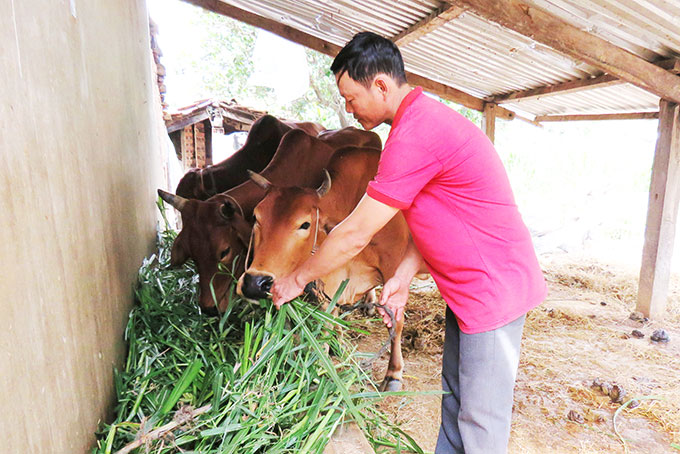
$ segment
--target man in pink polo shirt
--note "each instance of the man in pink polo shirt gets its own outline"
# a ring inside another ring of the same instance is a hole
[[[491,142],[475,125],[458,113],[407,84],[401,54],[391,41],[370,32],[363,32],[356,35],[338,54],[331,67],[348,112],[353,114],[365,129],[371,129],[384,122],[392,126],[381,157],[377,174],[354,211],[332,231],[316,253],[290,275],[275,280],[271,295],[277,307],[301,294],[306,284],[342,265],[360,252],[370,240],[400,209],[403,213],[412,235],[412,240],[395,274],[384,285],[380,301],[402,319],[411,280],[424,266],[432,275],[446,304],[446,335],[443,355],[442,380],[443,390],[451,392],[442,397],[442,418],[436,453],[501,453],[507,451],[515,381],[525,314],[545,298],[547,290],[528,231],[518,211],[505,170]],[[387,325],[391,323],[385,312],[379,309]]]

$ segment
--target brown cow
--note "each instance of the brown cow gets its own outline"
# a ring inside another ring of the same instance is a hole
[[[257,175],[255,179],[268,193],[254,209],[255,225],[253,232],[252,263],[239,280],[237,292],[245,297],[254,299],[266,297],[275,279],[290,273],[308,258],[316,246],[322,242],[333,227],[349,215],[364,194],[368,183],[376,173],[380,153],[370,149],[348,148],[336,152],[329,164],[329,172],[327,180],[318,190],[295,187],[278,187]],[[373,238],[368,246],[356,257],[344,266],[321,279],[317,286],[323,288],[327,295],[334,295],[343,280],[350,279],[339,303],[352,303],[393,276],[408,244],[409,232],[403,216],[399,213],[381,230]],[[403,365],[401,353],[401,334],[403,325],[402,321],[395,324],[395,335],[392,341],[389,367],[380,389],[397,390],[401,388]]]
[[[162,198],[181,211],[183,228],[173,244],[171,264],[177,266],[192,258],[196,264],[199,276],[200,296],[199,302],[203,311],[215,313],[215,304],[210,287],[212,281],[219,311],[224,311],[230,302],[228,292],[232,280],[230,275],[217,272],[220,263],[237,276],[243,272],[246,252],[252,226],[252,210],[266,193],[252,181],[248,181],[224,193],[216,195],[205,201],[189,200],[158,190]],[[275,183],[292,184],[305,187],[316,187],[322,180],[322,168],[326,167],[334,149],[319,139],[310,136],[299,130],[292,130],[285,134],[275,156],[261,174]],[[349,143],[380,143],[379,137],[374,133],[353,128],[354,134],[341,133]]]
[[[178,184],[176,194],[184,198],[203,200],[232,188],[248,180],[247,170],[260,171],[266,167],[274,155],[284,134],[292,129],[301,129],[310,135],[315,136],[326,129],[317,123],[284,121],[278,119],[270,115],[264,115],[253,123],[245,143],[242,147],[231,156],[217,164],[201,169],[190,169],[182,178]]]

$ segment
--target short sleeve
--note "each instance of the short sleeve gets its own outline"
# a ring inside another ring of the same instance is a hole
[[[442,165],[435,155],[427,148],[412,141],[397,140],[388,142],[383,150],[375,178],[368,184],[367,193],[373,199],[399,209],[408,209],[415,198],[425,185],[433,179],[442,169]]]

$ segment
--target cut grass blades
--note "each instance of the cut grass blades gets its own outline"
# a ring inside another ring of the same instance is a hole
[[[352,346],[334,332],[333,328],[353,329],[349,323],[298,299],[278,312],[268,300],[253,305],[236,299],[219,319],[206,317],[198,309],[195,271],[191,265],[169,270],[170,247],[175,236],[171,231],[159,234],[159,252],[144,262],[139,274],[138,303],[130,314],[126,334],[129,345],[124,369],[116,374],[117,403],[112,424],[100,427],[98,444],[93,453],[108,454],[127,448],[131,452],[177,453],[181,450],[197,453],[321,453],[335,428],[347,420],[356,420],[379,453],[387,447],[393,452],[422,452],[415,442],[393,425],[374,405],[376,390],[359,367]],[[331,360],[326,352],[326,345],[339,355]]]

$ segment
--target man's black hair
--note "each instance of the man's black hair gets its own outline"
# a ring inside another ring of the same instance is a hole
[[[353,37],[342,49],[335,58],[330,69],[337,76],[342,76],[346,71],[350,78],[368,87],[377,73],[383,73],[389,75],[400,85],[407,83],[402,56],[397,46],[389,40],[377,34],[370,32],[360,32]]]

